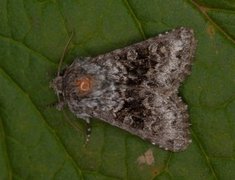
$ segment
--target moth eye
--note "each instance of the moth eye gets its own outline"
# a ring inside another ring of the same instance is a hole
[[[76,85],[78,92],[82,93],[86,93],[85,94],[91,91],[93,83],[93,80],[89,77],[83,77],[76,80]]]

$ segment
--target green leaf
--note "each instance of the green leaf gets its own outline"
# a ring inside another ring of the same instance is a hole
[[[235,30],[235,2],[231,0],[147,0],[102,0],[98,1],[76,0],[0,0],[0,168],[0,179],[164,179],[235,179]],[[122,130],[96,120],[92,120],[92,133],[90,142],[85,147],[85,124],[83,120],[75,118],[68,110],[61,112],[47,106],[57,100],[56,95],[49,87],[49,83],[55,76],[60,57],[72,31],[75,33],[66,56],[64,64],[70,64],[75,57],[93,56],[140,41],[179,26],[190,27],[194,29],[198,43],[191,76],[182,84],[180,93],[189,106],[193,142],[185,152],[173,153],[162,150]],[[155,159],[153,163],[143,162],[147,152],[151,152],[150,156]],[[71,123],[79,127],[71,126]]]

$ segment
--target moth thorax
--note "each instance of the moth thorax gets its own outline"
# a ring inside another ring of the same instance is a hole
[[[82,94],[86,94],[90,92],[92,90],[93,84],[93,79],[89,76],[84,76],[78,79],[76,79],[76,85],[78,92]]]

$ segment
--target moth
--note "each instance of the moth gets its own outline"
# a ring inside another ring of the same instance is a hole
[[[97,118],[112,125],[120,128],[130,133],[159,146],[161,148],[175,152],[185,150],[191,142],[189,127],[189,115],[187,111],[187,106],[178,95],[178,89],[180,85],[191,72],[192,61],[196,47],[196,41],[193,30],[189,28],[181,27],[138,43],[104,54],[93,57],[78,58],[62,72],[52,81],[52,86],[60,100],[58,106],[61,110],[65,104],[77,117],[84,119],[89,123],[90,118]]]

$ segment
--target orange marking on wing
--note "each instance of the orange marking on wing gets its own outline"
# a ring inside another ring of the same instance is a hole
[[[93,80],[89,77],[85,77],[87,76],[80,78],[77,80],[76,79],[76,84],[79,92],[83,93],[87,93],[91,91],[93,83]]]

